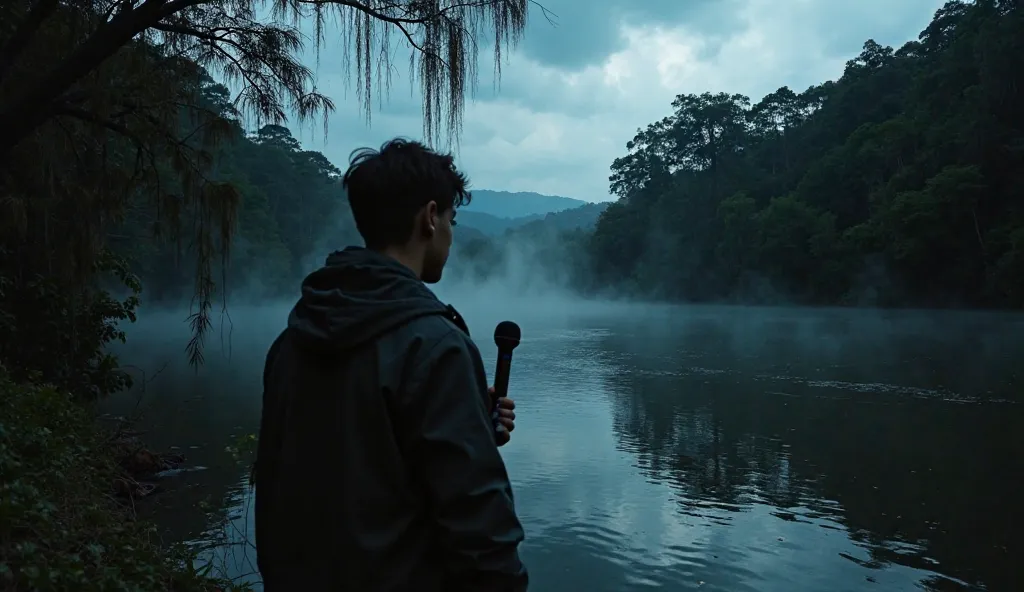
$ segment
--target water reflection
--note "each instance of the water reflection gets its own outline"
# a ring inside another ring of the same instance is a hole
[[[933,332],[934,318],[921,316],[867,329],[828,311],[818,318],[766,319],[756,328],[707,318],[677,324],[675,336],[663,331],[658,340],[641,327],[605,337],[606,364],[618,366],[609,379],[616,394],[614,426],[622,448],[637,455],[639,467],[652,479],[670,483],[679,493],[680,513],[727,525],[735,514],[768,503],[779,520],[827,529],[843,528],[864,552],[845,551],[840,555],[866,568],[895,564],[943,573],[922,583],[936,589],[965,589],[968,581],[995,590],[1020,589],[1018,526],[1022,515],[1018,500],[1024,491],[1012,476],[1020,469],[1022,413],[1008,398],[1015,392],[1017,379],[1010,365],[1024,355],[1010,328],[964,326],[944,334]]]
[[[197,540],[212,544],[222,543],[225,536],[236,542],[246,540],[240,536],[238,517],[246,508],[245,469],[231,450],[243,436],[257,432],[260,415],[261,374],[264,355],[275,334],[275,327],[283,322],[283,312],[239,315],[246,323],[229,339],[230,326],[224,333],[217,331],[207,343],[205,364],[197,369],[188,367],[183,350],[189,335],[185,314],[148,311],[132,329],[127,345],[115,351],[135,378],[134,388],[105,402],[104,412],[117,416],[134,418],[134,428],[139,430],[146,445],[156,451],[173,450],[185,455],[187,467],[205,467],[158,481],[160,489],[156,496],[142,500],[137,508],[142,516],[156,520],[164,538],[170,540]],[[243,563],[229,570],[237,575]]]
[[[521,416],[513,444],[504,450],[528,536],[523,552],[531,568],[534,591],[701,590],[780,592],[809,591],[1021,589],[1021,572],[1012,561],[1024,550],[1014,537],[1022,513],[1016,501],[1023,492],[1015,479],[1024,448],[1022,407],[1012,402],[1021,387],[1015,364],[1024,357],[1021,319],[982,315],[661,307],[639,315],[632,309],[575,310],[556,319],[540,312],[518,316],[525,339],[516,353],[512,386]],[[250,497],[241,469],[223,449],[236,434],[257,429],[262,355],[274,331],[255,323],[236,336],[232,359],[215,359],[196,376],[182,371],[146,392],[159,432],[183,445],[199,445],[189,459],[212,469],[182,478],[178,490],[163,498],[160,516],[177,537],[230,543],[210,555],[227,572],[253,582]],[[220,504],[211,529],[195,529],[195,491]],[[475,335],[489,335],[497,314],[465,306]],[[157,357],[169,354],[152,343],[134,352]],[[479,339],[485,360],[493,365],[494,345]]]

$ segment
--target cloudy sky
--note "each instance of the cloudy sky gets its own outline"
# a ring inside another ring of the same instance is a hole
[[[607,180],[611,161],[625,152],[625,144],[639,128],[670,113],[670,100],[677,94],[710,91],[741,92],[755,100],[785,84],[796,90],[840,76],[845,62],[856,55],[867,38],[896,47],[917,36],[944,0],[540,0],[558,18],[553,26],[538,9],[533,9],[525,38],[504,64],[500,87],[495,91],[490,51],[481,50],[482,66],[476,97],[467,104],[464,133],[456,156],[476,188],[512,191],[530,191],[594,201],[609,200]],[[325,142],[322,130],[296,130],[297,135],[309,148],[319,150],[343,170],[353,148],[378,145],[393,136],[422,137],[419,94],[410,94],[406,54],[396,55],[391,94],[384,105],[376,108],[369,128],[347,82],[338,44],[332,43],[323,50],[317,70],[318,87],[337,103]]]

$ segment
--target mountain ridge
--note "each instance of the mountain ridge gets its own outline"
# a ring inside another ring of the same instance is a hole
[[[481,212],[466,211],[463,207],[456,216],[457,226],[460,235],[499,237],[508,231],[530,226],[544,226],[559,231],[569,231],[578,229],[593,230],[600,216],[608,206],[608,202],[586,203],[584,205],[564,210],[542,214],[534,214],[512,218],[504,218]]]
[[[472,198],[470,203],[460,208],[460,212],[469,212],[487,214],[500,218],[514,219],[529,216],[543,216],[547,214],[576,208],[586,205],[591,202],[578,199],[532,192],[514,192],[483,189],[471,190]]]

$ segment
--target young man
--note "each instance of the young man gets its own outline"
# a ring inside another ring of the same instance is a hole
[[[515,511],[511,486],[497,446],[506,443],[514,426],[513,402],[499,400],[497,421],[481,358],[460,315],[440,302],[424,284],[439,282],[451,248],[455,208],[469,201],[466,178],[455,167],[451,156],[437,154],[419,143],[393,139],[378,150],[357,151],[343,180],[353,214],[367,248],[350,247],[327,257],[326,265],[303,280],[301,298],[289,315],[288,326],[269,350],[264,373],[263,409],[255,471],[255,527],[258,564],[267,592],[327,591],[506,592],[527,590],[528,576],[516,549],[525,536]]]

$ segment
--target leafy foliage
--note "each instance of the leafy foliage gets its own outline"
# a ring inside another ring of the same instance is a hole
[[[80,403],[125,388],[129,380],[103,346],[125,337],[117,322],[133,320],[144,283],[153,291],[151,301],[191,300],[193,339],[187,349],[192,362],[199,363],[214,301],[234,279],[265,283],[265,293],[278,293],[330,229],[343,241],[350,224],[338,208],[337,170],[319,153],[302,151],[283,125],[290,114],[301,122],[320,115],[325,123],[334,104],[317,91],[312,71],[301,63],[306,39],[298,27],[312,22],[317,49],[324,43],[327,19],[336,20],[368,120],[374,91],[388,89],[392,56],[404,43],[423,91],[424,131],[429,140],[457,139],[466,95],[475,81],[478,38],[486,31],[497,57],[522,34],[528,0],[435,1],[319,0],[35,0],[0,4],[0,236],[0,366],[12,369],[0,371],[0,473],[0,578],[4,589],[75,590],[206,589],[214,584],[195,573],[186,555],[164,556],[143,527],[125,522],[104,493],[113,476],[108,452]],[[244,129],[254,122],[260,132],[247,138]],[[234,93],[214,80],[214,74],[233,85]]]
[[[354,67],[364,108],[369,116],[375,82],[389,71],[394,48],[389,35],[399,32],[411,52],[423,92],[424,123],[428,138],[445,121],[451,138],[459,127],[468,84],[473,84],[479,36],[486,31],[492,35],[497,67],[504,48],[517,42],[525,28],[528,0],[483,0],[475,2],[402,0],[398,2],[371,0],[104,0],[64,3],[53,0],[39,0],[29,5],[13,3],[4,8],[4,22],[12,23],[3,42],[4,79],[16,75],[24,82],[4,100],[0,120],[7,133],[0,146],[4,154],[58,114],[63,107],[88,99],[91,75],[103,71],[139,39],[144,46],[159,48],[162,55],[185,59],[204,67],[212,67],[242,87],[237,102],[263,123],[282,123],[290,109],[301,118],[331,110],[331,102],[315,91],[312,72],[298,61],[304,39],[297,26],[304,21],[313,21],[317,48],[325,41],[327,19],[333,19],[346,47],[354,48]],[[40,68],[28,49],[41,49],[43,41],[54,42],[45,67]]]
[[[746,97],[724,93],[677,96],[671,115],[646,127],[627,144],[628,154],[613,162],[610,184],[620,201],[604,213],[588,246],[597,285],[624,287],[638,294],[693,301],[726,300],[896,305],[1020,307],[1024,302],[1024,215],[1018,195],[1024,179],[1024,114],[1019,107],[1024,96],[1024,15],[1020,3],[1006,0],[948,1],[918,38],[897,50],[869,40],[860,55],[848,62],[842,78],[797,93],[784,86],[752,105]]]
[[[221,151],[220,174],[239,190],[240,201],[227,259],[209,270],[219,278],[220,293],[236,302],[241,298],[265,299],[293,294],[303,274],[311,269],[313,256],[319,261],[329,251],[360,240],[340,183],[341,172],[319,152],[304,150],[286,127],[268,125],[247,137],[240,136]],[[137,208],[120,226],[111,242],[112,248],[130,258],[147,290],[147,303],[188,304],[193,295],[197,272],[187,257],[198,257],[196,245],[182,245],[168,236],[152,238],[145,223],[155,215],[152,208]]]
[[[260,124],[282,125],[291,111],[301,121],[320,114],[324,121],[334,105],[316,91],[313,73],[300,62],[305,40],[298,25],[312,22],[317,49],[324,44],[327,18],[334,19],[345,46],[356,50],[345,58],[355,67],[363,107],[369,118],[373,89],[387,86],[395,44],[389,36],[397,30],[414,60],[413,76],[422,83],[425,133],[439,139],[442,126],[449,140],[458,135],[466,93],[475,81],[477,41],[484,29],[493,37],[496,58],[521,35],[526,23],[527,0],[487,0],[469,3],[453,2],[322,0],[106,0],[79,2],[37,0],[31,3],[6,3],[0,10],[5,27],[0,32],[0,117],[0,207],[3,236],[0,270],[8,294],[32,291],[35,278],[45,277],[68,292],[83,293],[95,281],[94,273],[113,228],[122,227],[128,216],[176,245],[187,244],[194,258],[191,360],[199,363],[204,332],[209,328],[218,267],[227,269],[241,205],[240,190],[226,170],[223,147],[239,139],[244,116]],[[208,70],[235,84],[238,90],[232,98],[225,87],[214,83]]]
[[[85,400],[93,400],[131,385],[131,376],[119,370],[115,359],[103,349],[113,340],[125,341],[125,333],[116,325],[120,321],[134,321],[140,287],[138,280],[128,269],[124,261],[106,251],[96,262],[96,274],[108,274],[129,290],[129,295],[122,300],[115,299],[107,292],[88,285],[71,290],[49,277],[40,275],[23,279],[23,283],[13,291],[9,280],[0,275],[0,360],[14,368],[12,374],[15,380],[25,380],[45,376],[50,383]]]
[[[0,472],[4,477],[0,485],[0,587],[10,590],[78,590],[83,592],[107,590],[148,590],[205,591],[238,589],[227,582],[218,581],[193,568],[193,556],[185,547],[167,548],[159,545],[153,529],[132,520],[127,508],[118,506],[108,492],[119,475],[107,437],[97,430],[91,416],[66,393],[49,387],[28,386],[13,382],[6,370],[0,365]]]

